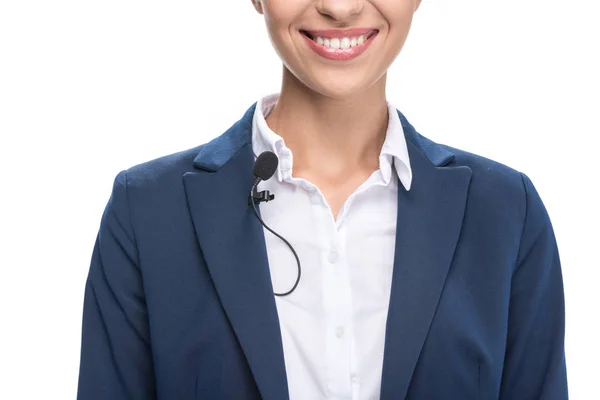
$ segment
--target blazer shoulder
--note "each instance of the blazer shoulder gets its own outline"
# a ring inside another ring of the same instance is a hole
[[[472,171],[472,183],[485,189],[500,189],[507,193],[520,196],[524,196],[524,190],[523,173],[515,168],[493,159],[461,149],[447,145],[441,144],[439,145],[455,155],[454,159],[447,166],[468,166]]]
[[[125,169],[124,172],[127,177],[127,183],[129,187],[142,188],[149,188],[154,187],[158,189],[163,188],[170,182],[179,182],[184,174],[194,170],[193,160],[197,155],[205,144],[199,146],[163,156],[140,163]]]
[[[525,174],[515,168],[493,159],[461,149],[446,145],[439,145],[454,154],[454,158],[448,167],[466,166],[472,170],[468,207],[471,212],[476,212],[477,218],[490,224],[507,224],[517,227],[522,227],[527,211],[527,191],[526,182],[528,178]]]
[[[526,183],[528,179],[525,174],[514,168],[498,161],[468,151],[445,145],[441,145],[456,156],[446,167],[467,167],[472,171],[466,208],[466,213],[470,221],[476,224],[481,231],[492,230],[495,236],[508,238],[510,242],[516,258],[523,229],[528,211],[528,193]]]
[[[407,140],[413,143],[419,151],[425,155],[433,164],[439,167],[454,167],[465,166],[471,169],[472,173],[472,179],[479,183],[480,181],[508,186],[523,191],[523,186],[521,173],[514,168],[495,160],[458,148],[445,144],[439,143],[427,137],[420,133],[407,121],[405,116],[399,112],[399,115],[404,129]]]

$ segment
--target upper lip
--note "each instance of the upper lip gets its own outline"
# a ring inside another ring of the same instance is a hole
[[[339,38],[348,37],[348,38],[361,36],[362,35],[367,35],[377,31],[379,31],[375,28],[352,28],[348,29],[336,29],[314,30],[303,29],[300,31],[306,33],[313,38],[319,37],[334,38]]]

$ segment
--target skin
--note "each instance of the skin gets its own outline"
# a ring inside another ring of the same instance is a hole
[[[324,195],[335,218],[350,194],[379,168],[379,155],[385,139],[388,117],[386,90],[387,70],[403,48],[411,26],[413,17],[422,0],[252,0],[256,11],[264,17],[271,42],[283,63],[283,75],[279,101],[267,118],[267,123],[272,130],[281,136],[294,155],[293,176],[303,178],[315,184]],[[357,28],[378,28],[379,33],[369,49],[356,59],[342,62],[322,58],[309,48],[299,30]]]

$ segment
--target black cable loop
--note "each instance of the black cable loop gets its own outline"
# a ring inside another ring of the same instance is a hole
[[[291,294],[295,290],[299,283],[301,275],[301,266],[299,258],[296,252],[290,243],[284,238],[280,235],[274,231],[263,221],[258,212],[253,196],[255,189],[257,185],[255,184],[252,188],[250,193],[250,197],[254,213],[260,222],[267,230],[280,239],[288,246],[293,253],[296,260],[298,269],[298,273],[296,281],[292,288],[288,292],[282,293],[274,293],[274,295],[282,297]]]

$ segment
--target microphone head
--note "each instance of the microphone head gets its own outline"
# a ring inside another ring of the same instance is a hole
[[[277,169],[278,163],[278,159],[274,152],[269,151],[265,151],[260,154],[257,158],[254,164],[253,171],[254,176],[259,178],[264,181],[270,179],[273,175]]]

